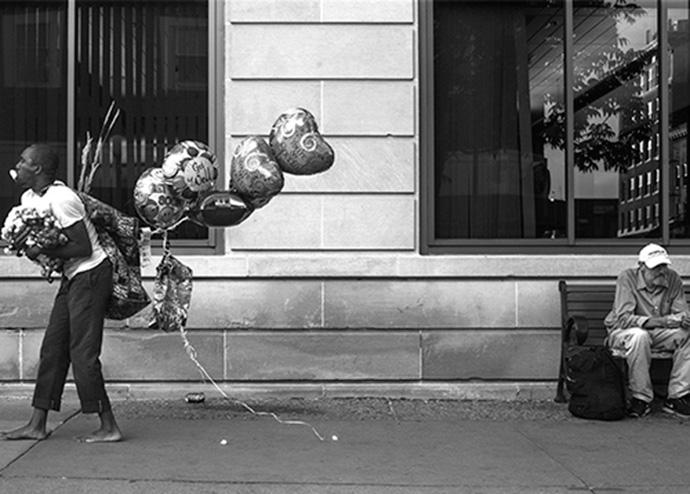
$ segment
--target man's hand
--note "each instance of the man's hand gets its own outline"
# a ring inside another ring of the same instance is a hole
[[[681,327],[682,318],[683,317],[679,314],[675,315],[669,315],[664,317],[666,325],[665,327],[670,328],[677,328]]]
[[[643,327],[647,329],[672,328],[676,328],[681,327],[681,319],[679,315],[668,315],[666,316],[653,316],[648,318]],[[690,328],[690,319],[688,322]]]
[[[690,330],[690,315],[686,314],[683,314],[680,324],[680,328],[681,327],[686,330]]]

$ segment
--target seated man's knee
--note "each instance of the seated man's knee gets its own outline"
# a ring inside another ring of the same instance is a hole
[[[648,331],[644,329],[640,328],[631,328],[628,335],[629,341],[630,346],[639,347],[651,347],[651,338]]]

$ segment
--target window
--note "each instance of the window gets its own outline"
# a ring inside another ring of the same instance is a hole
[[[690,233],[685,225],[667,225],[673,206],[669,187],[658,181],[669,183],[668,154],[673,147],[679,155],[687,148],[688,91],[688,3],[679,1],[561,0],[431,0],[421,3],[420,30],[421,90],[422,244],[426,253],[487,251],[508,252],[591,252],[604,246],[621,252],[638,248],[640,235],[668,245],[672,238],[687,239]],[[646,201],[654,201],[654,218],[642,212],[651,211]],[[687,208],[687,193],[682,193],[683,207]],[[629,229],[622,218],[629,217]],[[655,190],[666,192],[649,196]],[[657,179],[651,187],[650,176]]]
[[[60,151],[62,167],[59,177],[74,187],[79,174],[79,157],[88,133],[96,135],[112,101],[120,111],[120,116],[103,148],[104,158],[90,192],[95,196],[134,216],[132,192],[137,179],[146,168],[160,165],[166,152],[179,140],[194,139],[209,143],[219,154],[222,150],[222,126],[210,121],[216,115],[208,101],[222,101],[215,83],[215,38],[209,34],[216,24],[220,2],[205,0],[149,0],[145,2],[130,0],[55,0],[49,1],[0,3],[0,23],[3,27],[2,67],[0,97],[9,103],[9,118],[0,120],[0,155],[5,163],[14,163],[22,149],[33,142],[50,142]],[[216,248],[220,235],[188,221],[170,233],[179,247]],[[6,214],[10,207],[18,202],[18,196],[4,172],[0,201],[0,214]]]
[[[64,17],[64,10],[57,6],[38,11],[15,9],[2,17],[3,65],[3,78],[5,87],[58,87],[61,81],[63,68],[62,64],[64,44],[60,42],[59,30],[60,26],[60,19]]]
[[[63,33],[67,18],[67,2],[53,2],[31,3],[17,2],[0,2],[0,25],[2,29],[0,55],[0,99],[3,108],[0,120],[0,161],[4,169],[0,173],[0,213],[4,219],[10,208],[19,202],[20,194],[12,182],[6,169],[17,162],[19,154],[26,145],[36,141],[52,143],[59,155],[61,164],[58,174],[62,177],[67,177],[67,134],[66,130],[67,112],[67,50],[66,39]]]

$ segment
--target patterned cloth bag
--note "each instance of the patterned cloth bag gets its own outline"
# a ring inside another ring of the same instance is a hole
[[[186,324],[191,298],[193,271],[166,250],[157,269],[152,298],[153,317],[148,326],[153,329],[160,329],[166,332],[177,331],[183,331]]]
[[[142,284],[141,275],[139,243],[140,225],[137,218],[126,215],[115,208],[83,192],[77,192],[83,203],[88,217],[94,226],[100,243],[111,263],[113,268],[113,289],[106,315],[108,319],[122,320],[131,317],[150,304],[150,299]]]

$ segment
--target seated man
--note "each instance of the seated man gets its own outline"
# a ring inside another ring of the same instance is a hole
[[[668,267],[671,263],[668,253],[663,247],[651,243],[640,249],[637,267],[626,269],[617,278],[614,306],[605,319],[609,346],[615,353],[625,357],[628,365],[631,400],[628,413],[631,417],[641,417],[650,413],[653,390],[650,375],[651,349],[673,351],[673,363],[668,386],[668,395],[663,407],[663,411],[684,417],[690,417],[690,313],[679,274]]]

